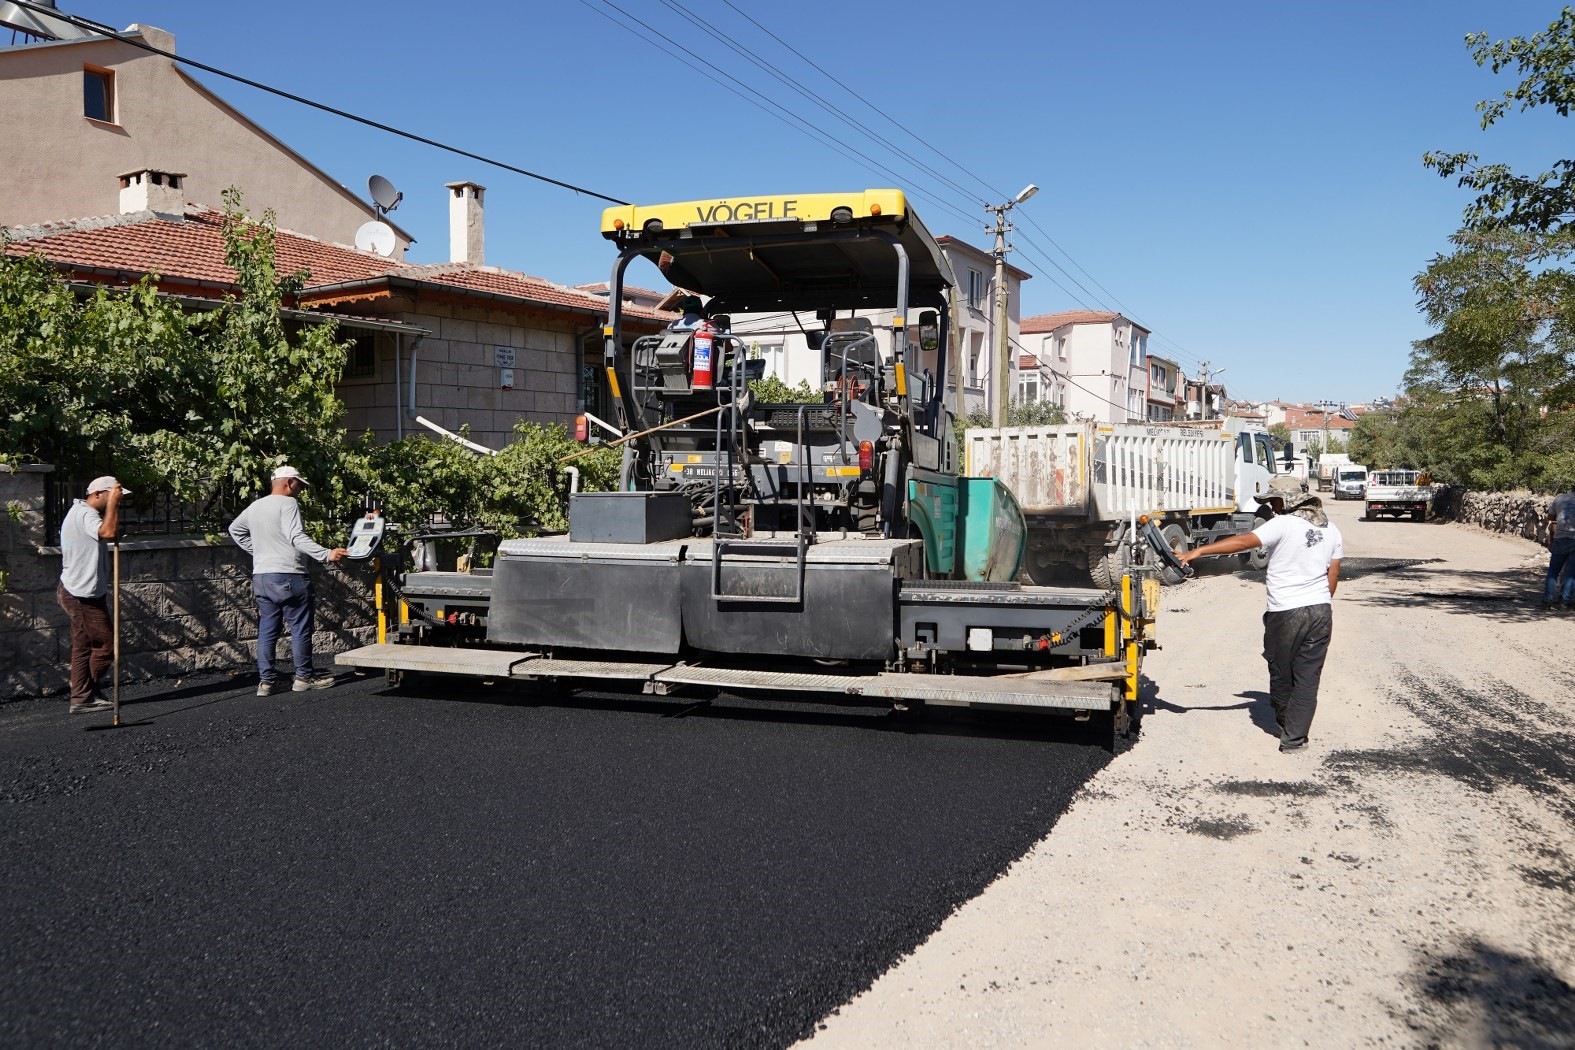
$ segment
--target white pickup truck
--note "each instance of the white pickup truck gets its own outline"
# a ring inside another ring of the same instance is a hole
[[[1381,470],[1372,472],[1368,476],[1365,497],[1366,520],[1373,520],[1384,515],[1401,516],[1408,515],[1415,521],[1425,521],[1433,504],[1434,488],[1428,474],[1414,470]]]

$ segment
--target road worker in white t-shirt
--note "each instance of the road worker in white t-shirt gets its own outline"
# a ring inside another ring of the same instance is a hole
[[[1276,479],[1271,485],[1271,494],[1261,499],[1276,512],[1250,533],[1234,536],[1177,554],[1187,564],[1201,557],[1238,553],[1262,546],[1268,554],[1267,609],[1264,615],[1264,653],[1270,676],[1270,699],[1280,731],[1280,750],[1289,754],[1308,748],[1309,732],[1316,708],[1318,689],[1332,631],[1332,600],[1337,587],[1343,549],[1342,535],[1327,519],[1319,496],[1301,492],[1293,479]]]

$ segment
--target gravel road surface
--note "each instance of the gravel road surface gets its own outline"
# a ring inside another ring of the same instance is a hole
[[[1359,521],[1360,503],[1328,504],[1346,542],[1345,577],[1336,597],[1334,637],[1308,753],[1278,754],[1261,653],[1262,577],[1218,572],[1167,590],[1159,630],[1164,649],[1147,660],[1148,709],[1141,740],[1091,781],[1051,834],[868,991],[827,1019],[809,1050],[849,1047],[1575,1047],[1575,617],[1538,608],[1546,552],[1529,542],[1439,522]]]
[[[1046,834],[1076,791],[1110,756],[1063,731],[1058,740],[1008,723],[916,725],[882,710],[592,698],[569,705],[467,684],[391,695],[379,679],[349,679],[333,690],[256,699],[250,679],[184,681],[129,694],[118,729],[105,717],[68,715],[60,699],[0,707],[0,985],[0,1044],[7,1046],[403,1046],[722,1047],[787,1045],[873,980]]]

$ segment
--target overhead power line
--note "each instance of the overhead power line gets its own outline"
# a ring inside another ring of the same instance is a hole
[[[27,0],[11,0],[19,6],[71,24],[88,31],[165,57],[182,64],[369,127],[581,194],[618,205],[626,205],[630,202],[457,147],[343,110],[177,54],[157,47],[138,37],[121,33],[107,26]]]

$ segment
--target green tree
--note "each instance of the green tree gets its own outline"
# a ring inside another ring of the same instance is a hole
[[[257,223],[246,218],[238,191],[225,192],[224,236],[227,262],[236,272],[238,290],[209,312],[185,312],[174,299],[159,295],[156,274],[123,291],[101,288],[80,297],[42,257],[0,258],[0,456],[51,462],[68,476],[112,470],[134,487],[158,484],[187,501],[209,501],[222,486],[235,503],[263,490],[272,465],[291,461],[314,479],[307,509],[343,506],[344,493],[339,484],[343,407],[333,392],[347,356],[332,322],[287,329],[281,310],[286,299],[301,288],[305,274],[278,277],[274,263],[274,222],[270,213]]]
[[[1575,404],[1575,284],[1570,273],[1546,265],[1556,256],[1566,253],[1575,229],[1549,235],[1501,228],[1480,231],[1464,230],[1453,236],[1454,252],[1434,258],[1415,282],[1424,315],[1440,331],[1415,343],[1406,379],[1407,397],[1415,406],[1406,413],[1406,425],[1429,470],[1475,487],[1498,488],[1547,483],[1556,436],[1567,430],[1570,404]]]
[[[1557,159],[1549,171],[1536,176],[1523,176],[1504,163],[1480,165],[1478,154],[1466,152],[1428,152],[1423,163],[1445,177],[1458,176],[1458,184],[1479,194],[1464,213],[1468,229],[1508,228],[1533,232],[1554,233],[1567,229],[1575,215],[1575,160]],[[1478,66],[1490,66],[1495,74],[1511,68],[1524,79],[1498,97],[1478,102],[1482,130],[1487,130],[1514,108],[1523,111],[1548,106],[1561,117],[1568,117],[1575,102],[1575,10],[1567,6],[1543,33],[1490,42],[1484,32],[1469,33],[1464,40]]]
[[[790,387],[781,379],[774,375],[768,375],[758,380],[754,380],[749,383],[749,388],[757,403],[768,404],[788,403],[793,404],[818,403],[822,397],[812,389],[807,381],[802,381],[795,387]]]
[[[1067,417],[1063,406],[1047,401],[1025,401],[1015,398],[1009,402],[1005,416],[1005,425],[1010,427],[1029,426],[1053,426],[1067,423]],[[963,445],[963,435],[967,429],[989,428],[994,426],[992,413],[981,409],[976,409],[962,416],[954,416],[952,422],[959,446]]]

